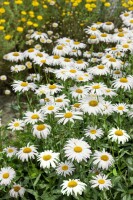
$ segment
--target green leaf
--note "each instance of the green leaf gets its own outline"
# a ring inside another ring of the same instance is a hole
[[[117,176],[117,172],[115,167],[113,170],[113,175],[116,176]]]
[[[33,185],[35,187],[39,180],[41,176],[41,174],[39,174],[35,181]]]

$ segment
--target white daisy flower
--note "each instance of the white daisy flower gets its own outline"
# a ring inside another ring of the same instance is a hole
[[[34,82],[37,81],[39,82],[41,80],[42,76],[39,75],[41,74],[37,74],[33,73],[28,75],[26,80],[28,81],[29,80]]]
[[[96,150],[94,154],[93,155],[93,161],[94,159],[93,164],[96,165],[97,165],[97,167],[104,170],[105,168],[107,170],[109,167],[113,165],[114,161],[114,160],[111,154],[105,151],[105,150],[104,148],[102,152]]]
[[[35,157],[35,155],[36,157],[38,153],[36,149],[37,149],[34,145],[30,145],[28,142],[27,146],[20,148],[21,149],[17,152],[16,156],[17,155],[19,159],[23,162],[25,161],[29,161],[29,159],[34,159]]]
[[[129,17],[131,18],[126,18],[123,22],[123,24],[127,26],[128,27],[133,28],[133,17]]]
[[[57,97],[55,97],[55,103],[58,107],[63,108],[67,107],[68,105],[69,107],[70,100],[68,99],[66,99],[66,95],[62,94],[64,95],[61,95]]]
[[[84,138],[78,139],[72,138],[68,140],[67,143],[64,148],[65,154],[65,155],[68,159],[74,161],[75,159],[78,163],[83,161],[87,162],[87,159],[90,158],[91,151],[90,149],[90,145],[86,142],[82,139]]]
[[[46,39],[48,38],[47,34],[45,33],[40,32],[36,31],[35,32],[31,34],[31,38],[34,38],[36,40],[41,38]]]
[[[87,70],[94,75],[101,75],[99,76],[103,75],[106,75],[110,73],[109,68],[105,65],[99,65],[92,67]]]
[[[44,115],[48,114],[57,113],[61,108],[56,104],[52,102],[47,103],[44,107],[43,105],[41,108],[42,113],[44,113]]]
[[[67,161],[63,162],[62,162],[57,165],[56,171],[58,175],[62,175],[66,177],[68,175],[72,175],[73,171],[75,170],[74,166],[71,162]]]
[[[59,92],[63,90],[61,89],[65,87],[62,86],[60,85],[53,83],[55,84],[47,84],[46,87],[46,94],[49,95],[54,95],[54,94]]]
[[[97,138],[101,138],[102,137],[104,133],[102,129],[101,128],[97,128],[97,126],[91,127],[92,126],[88,126],[87,129],[83,130],[85,131],[85,135],[86,137],[90,137],[92,140],[96,140]]]
[[[38,52],[39,54],[39,50],[38,50],[34,48],[31,48],[24,51],[24,57],[26,58],[30,57],[28,58],[33,58]]]
[[[23,187],[19,184],[14,184],[12,187],[12,188],[9,192],[10,197],[16,198],[21,197],[23,197],[25,192],[25,188]]]
[[[101,33],[99,37],[99,41],[109,43],[111,42],[111,34],[103,33]]]
[[[5,57],[2,57],[6,60],[14,62],[23,61],[24,59],[24,54],[21,52],[12,52],[10,53],[9,53],[3,56]]]
[[[69,46],[63,45],[58,45],[54,47],[53,50],[53,54],[59,55],[60,56],[64,56],[68,54],[70,54],[68,53],[72,50],[71,49]]]
[[[99,31],[97,27],[93,25],[94,26],[89,26],[85,29],[84,29],[86,33],[90,35],[94,35],[99,36],[101,32]]]
[[[104,94],[105,88],[107,87],[104,83],[98,82],[100,83],[92,83],[88,86],[86,87],[89,91],[91,94],[102,95]]]
[[[82,70],[82,69],[86,69],[89,64],[90,63],[83,61],[85,60],[80,59],[80,60],[75,61],[74,66],[79,69]]]
[[[72,41],[71,43],[71,47],[77,49],[84,49],[86,46],[86,44],[76,41]]]
[[[25,65],[14,65],[16,66],[11,66],[10,70],[12,71],[10,72],[16,72],[17,73],[21,71],[23,71],[27,68],[26,67]]]
[[[113,97],[117,95],[117,92],[116,94],[115,89],[107,88],[106,87],[104,94],[106,96]]]
[[[57,79],[60,79],[64,81],[68,79],[68,75],[67,74],[68,70],[67,70],[63,68],[63,70],[61,67],[60,69],[56,69],[54,72],[55,75]]]
[[[106,175],[99,175],[101,174],[98,175],[94,177],[93,176],[91,182],[90,180],[91,186],[92,188],[99,187],[100,190],[106,189],[107,190],[111,189],[109,188],[112,187],[112,184],[110,179],[109,178],[108,180]]]
[[[114,112],[113,105],[110,103],[112,102],[106,101],[103,103],[104,108],[102,112],[103,115],[110,115]]]
[[[15,156],[17,152],[17,148],[9,146],[9,147],[4,148],[3,151],[4,152],[6,153],[6,156],[11,158],[14,154]]]
[[[111,71],[111,75],[112,75],[114,79],[121,78],[123,76],[123,72],[122,71],[117,69],[118,70],[113,70]]]
[[[104,64],[109,68],[113,67],[111,68],[115,69],[120,69],[122,65],[122,61],[113,57],[111,57],[107,59],[102,61],[103,65]]]
[[[93,34],[94,35],[90,35],[88,39],[88,43],[91,44],[98,44],[99,42],[99,37]]]
[[[51,130],[51,126],[50,126],[46,124],[37,124],[39,125],[34,125],[33,128],[33,136],[34,136],[40,139],[42,138],[46,139],[48,135],[49,135]]]
[[[79,87],[75,85],[76,86],[70,87],[70,92],[72,96],[73,97],[79,99],[80,99],[88,95],[88,90],[84,87],[86,86],[81,86]]]
[[[79,103],[74,103],[72,106],[71,104],[72,110],[77,111],[81,111],[81,106],[80,108],[81,104]]]
[[[109,133],[108,138],[112,140],[113,141],[118,142],[118,144],[122,143],[123,144],[129,140],[130,138],[130,137],[125,130],[124,130],[117,128],[111,128],[113,129],[109,130]]]
[[[112,37],[112,41],[115,42],[119,43],[123,42],[128,39],[128,34],[124,32],[117,32],[119,33],[115,33]]]
[[[46,94],[46,86],[44,85],[40,85],[39,88],[38,87],[35,91],[35,95],[36,93],[39,97],[40,96],[44,94]]]
[[[11,181],[13,180],[16,175],[16,173],[13,168],[9,167],[4,167],[6,168],[1,168],[0,173],[0,185],[6,185],[4,186],[10,185]]]
[[[125,103],[118,103],[120,104],[115,104],[113,110],[121,115],[127,112],[128,112],[128,105]]]
[[[74,64],[74,60],[71,58],[63,58],[62,56],[60,64],[63,68],[70,67],[72,67]]]
[[[53,167],[54,169],[59,161],[59,153],[56,153],[51,150],[47,150],[43,152],[38,155],[38,160],[40,163],[40,167],[44,168],[48,168]]]
[[[68,78],[74,79],[77,77],[75,76],[80,76],[84,73],[75,67],[69,68],[71,67],[67,67],[67,68],[64,69],[67,70],[66,75]]]
[[[8,129],[11,129],[13,131],[23,130],[23,129],[25,125],[24,121],[19,119],[15,119],[11,121],[8,125]]]
[[[54,54],[56,55],[49,56],[47,59],[47,64],[50,65],[55,66],[60,65],[62,58],[61,56]]]
[[[130,90],[133,88],[133,77],[129,75],[130,76],[124,77],[122,77],[117,79],[113,81],[112,86],[117,89],[121,88],[125,90],[123,91]]]
[[[27,81],[15,80],[12,85],[14,91],[17,92],[25,92],[31,89],[31,90],[35,90],[36,86],[37,87],[34,83],[30,83]]]
[[[77,49],[71,49],[71,50],[68,55],[72,56],[76,56],[77,57],[82,55],[82,54],[81,50]]]
[[[54,116],[57,118],[62,118],[60,119],[59,119],[58,123],[60,124],[61,123],[65,124],[70,121],[70,122],[74,123],[75,120],[83,120],[82,115],[84,114],[82,112],[74,111],[65,109],[65,112],[61,113],[58,113]]]
[[[105,22],[104,24],[103,22],[102,28],[106,31],[108,32],[114,29],[114,24],[111,22]]]
[[[103,103],[103,99],[101,98],[100,97],[98,101],[97,96],[92,96],[92,95],[88,97],[87,98],[80,101],[81,105],[81,109],[82,109],[84,113],[88,113],[89,115],[92,114],[97,115],[98,113],[102,113],[102,111],[104,108]]]
[[[39,111],[34,110],[33,112],[29,111],[26,112],[24,117],[25,123],[29,124],[27,123],[34,124],[38,122],[38,121],[42,121],[43,123],[44,119],[44,114],[43,116],[42,111],[39,110]]]
[[[80,179],[70,179],[68,180],[64,180],[62,185],[60,186],[62,187],[61,192],[64,194],[62,195],[66,194],[68,196],[73,195],[77,196],[78,194],[81,195],[82,195],[82,194],[85,189],[85,188],[87,185],[79,180]]]
[[[131,18],[132,16],[132,11],[123,11],[125,12],[121,13],[120,17],[123,21],[127,19],[127,18]]]

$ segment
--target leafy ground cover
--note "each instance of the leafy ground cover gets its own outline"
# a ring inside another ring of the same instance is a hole
[[[133,200],[133,157],[132,146],[133,131],[132,127],[133,109],[132,99],[133,83],[133,54],[133,22],[132,1],[122,1],[122,5],[129,10],[121,13],[115,22],[111,13],[112,18],[107,20],[105,13],[100,13],[101,7],[106,12],[110,7],[112,2],[112,13],[115,13],[116,5],[113,1],[109,2],[105,1],[61,1],[61,9],[58,1],[32,1],[31,6],[26,8],[23,1],[15,1],[15,3],[9,2],[1,5],[12,6],[12,9],[17,8],[18,16],[25,15],[26,21],[29,20],[29,10],[33,7],[37,10],[39,14],[32,13],[34,16],[32,20],[34,25],[24,27],[19,25],[19,34],[13,29],[12,36],[8,41],[15,42],[15,47],[13,43],[13,51],[4,54],[3,59],[4,65],[8,66],[8,76],[2,74],[0,78],[3,85],[4,92],[9,99],[11,91],[16,98],[16,104],[12,105],[18,116],[9,121],[7,118],[7,125],[1,124],[0,131],[0,199],[21,199],[25,200],[29,199],[44,200],[71,200],[75,199],[84,200]],[[53,17],[48,16],[49,23],[42,24],[41,17],[36,18],[38,15],[44,17],[38,8],[45,9],[52,9]],[[57,10],[61,10],[58,21],[55,21]],[[92,19],[92,23],[81,21]],[[84,11],[79,15],[81,7]],[[90,12],[89,17],[86,18],[87,12]],[[1,7],[0,12],[5,13]],[[39,20],[38,26],[34,24]],[[16,36],[20,40],[15,40]],[[121,4],[118,0],[117,5]],[[121,5],[119,10],[123,9]],[[74,12],[70,12],[72,8]],[[60,19],[65,16],[62,21]]]

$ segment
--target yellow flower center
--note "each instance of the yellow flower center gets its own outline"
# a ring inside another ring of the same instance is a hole
[[[119,136],[123,136],[123,131],[121,130],[116,130],[115,133],[115,135]]]
[[[64,117],[67,118],[71,118],[73,116],[72,112],[68,112],[64,114]]]
[[[99,179],[98,182],[100,184],[104,184],[105,182],[105,180],[101,179]]]
[[[41,63],[46,63],[46,60],[41,60]]]
[[[83,60],[79,60],[75,62],[78,64],[82,64],[83,62]]]
[[[62,166],[62,170],[66,171],[67,169],[68,171],[68,167],[69,166],[66,165]]]
[[[91,86],[94,88],[92,89],[97,89],[101,88],[99,84],[97,85]]]
[[[24,87],[28,86],[28,82],[23,82],[22,81],[21,86]]]
[[[64,101],[60,98],[59,98],[54,101],[56,102],[62,102]]]
[[[101,36],[102,37],[107,37],[107,34],[106,33],[102,33]]]
[[[19,53],[18,52],[14,52],[13,55],[14,56],[19,56]]]
[[[124,37],[124,33],[120,32],[118,35],[118,37]]]
[[[109,61],[112,62],[116,62],[116,59],[111,57],[110,59],[109,57]]]
[[[53,157],[50,155],[44,155],[43,158],[43,160],[47,161],[51,159]]]
[[[41,35],[43,33],[41,32],[37,32],[37,35]]]
[[[80,104],[79,103],[75,103],[73,106],[73,107],[78,108],[80,107]]]
[[[37,130],[40,131],[44,130],[46,127],[44,124],[41,124],[37,126]]]
[[[92,35],[91,34],[90,39],[96,39],[97,38],[96,35]]]
[[[19,186],[14,186],[13,188],[15,192],[17,192],[22,188]]]
[[[71,73],[75,73],[78,72],[74,69],[71,69],[70,71]]]
[[[65,62],[69,62],[72,61],[68,58],[65,58],[64,60]]]
[[[45,98],[44,101],[49,102],[51,100],[49,98]]]
[[[121,79],[120,77],[120,82],[125,83],[129,82],[128,81],[128,79],[123,77]]]
[[[34,114],[30,117],[33,119],[39,119],[39,115],[38,114]]]
[[[129,16],[129,13],[124,13],[124,16],[127,16],[125,17]]]
[[[43,57],[43,54],[41,53],[37,53],[36,56],[41,57]]]
[[[34,52],[34,50],[35,49],[32,48],[28,49],[28,50],[29,54],[30,52]]]
[[[91,29],[92,31],[96,31],[98,29],[96,27],[92,27]]]
[[[112,91],[109,89],[107,89],[106,92],[108,92],[108,93]]]
[[[9,173],[4,173],[3,176],[4,179],[7,179],[9,177]]]
[[[102,65],[99,65],[98,68],[99,69],[103,69],[106,68]]]
[[[124,107],[122,106],[118,106],[118,110],[124,110]]]
[[[106,22],[106,25],[111,25],[113,23],[111,22]]]
[[[110,55],[106,55],[106,58],[110,58],[112,56]]]
[[[54,55],[53,58],[55,59],[59,59],[61,57],[58,55]]]
[[[132,20],[131,18],[130,23],[133,23],[133,19]]]
[[[8,151],[8,153],[12,153],[14,150],[11,148],[9,148]]]
[[[89,105],[93,107],[96,107],[98,105],[98,101],[94,100],[93,100],[89,102]]]
[[[70,42],[70,40],[68,39],[66,39],[66,42]]]
[[[115,74],[120,74],[120,72],[121,71],[117,70],[116,69]]]
[[[83,152],[81,151],[83,150],[82,147],[78,146],[77,146],[73,148],[75,149],[73,150],[77,153]]]
[[[21,125],[17,122],[15,122],[14,125],[15,127],[19,127],[17,126]]]
[[[101,160],[106,161],[110,160],[108,159],[110,158],[106,155],[102,155],[101,158]]]
[[[28,153],[32,152],[32,149],[30,147],[26,147],[23,149],[23,153]]]
[[[116,47],[112,47],[111,50],[117,50],[117,48]]]
[[[124,48],[129,48],[129,45],[128,44],[124,44],[123,47]]]
[[[77,186],[78,185],[76,181],[72,180],[70,181],[69,181],[67,186],[71,188],[73,188]]]
[[[53,84],[54,85],[50,85],[49,88],[49,89],[53,89],[57,88],[57,86]]]
[[[85,79],[82,77],[78,77],[79,82],[80,81],[83,81]]]
[[[93,130],[90,130],[91,135],[92,134],[96,134],[96,130],[95,129],[91,129]]]
[[[80,44],[80,42],[74,42],[75,46],[76,45]]]
[[[50,106],[49,105],[48,110],[54,110],[54,106]]]
[[[63,46],[57,46],[58,51],[59,50],[63,50]]]
[[[83,90],[79,89],[76,89],[76,93],[83,93]]]
[[[73,49],[72,52],[77,52],[77,50],[75,49]]]

